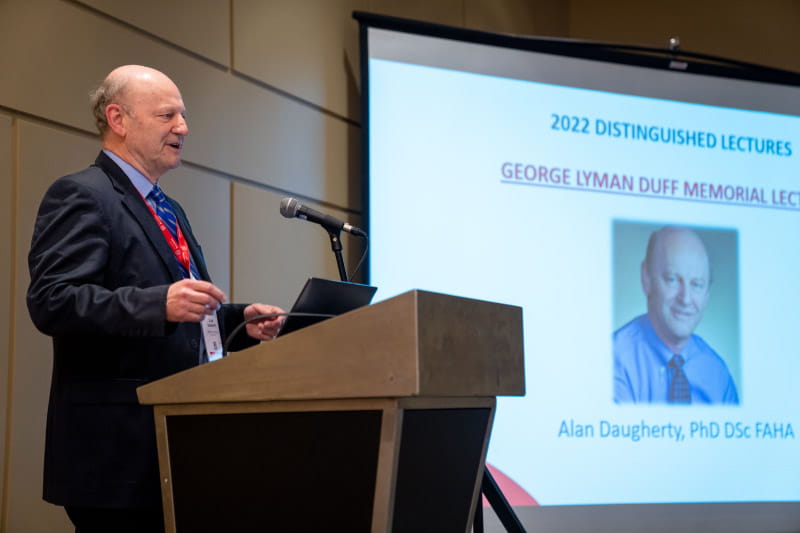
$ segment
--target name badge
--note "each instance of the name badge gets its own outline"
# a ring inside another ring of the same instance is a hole
[[[206,315],[201,324],[208,360],[210,362],[221,358],[223,354],[223,346],[216,312],[210,315]]]

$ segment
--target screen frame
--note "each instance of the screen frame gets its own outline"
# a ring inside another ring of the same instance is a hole
[[[699,75],[796,87],[800,87],[800,73],[704,54],[685,51],[586,41],[505,35],[357,11],[352,16],[359,21],[361,52],[361,139],[362,203],[364,226],[368,233],[370,228],[370,166],[369,59],[368,34],[370,29],[380,29],[478,44],[630,66],[641,67],[693,76]],[[694,532],[788,532],[800,530],[800,502],[744,502],[628,504],[516,507],[515,511],[523,523],[539,531],[600,532],[679,531]],[[486,524],[489,531],[502,526],[491,513],[487,513]],[[372,284],[369,259],[364,272],[366,283]]]

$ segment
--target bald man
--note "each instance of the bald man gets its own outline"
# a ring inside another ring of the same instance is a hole
[[[165,74],[148,67],[129,65],[114,69],[92,95],[93,110],[103,147],[93,166],[57,180],[50,186],[40,205],[29,255],[30,284],[26,300],[35,326],[53,339],[53,368],[45,444],[44,499],[64,506],[78,533],[103,532],[147,532],[163,530],[160,490],[152,408],[138,405],[136,387],[221,356],[226,333],[248,318],[283,312],[279,307],[261,304],[241,305],[227,304],[225,294],[211,282],[201,250],[181,206],[161,192],[158,181],[166,172],[179,166],[188,128],[181,92]],[[275,337],[283,319],[266,317],[246,325],[247,336],[233,339],[232,349],[240,349]]]
[[[705,246],[699,236],[691,229],[667,226],[651,234],[640,274],[642,287],[647,299],[647,314],[639,316],[614,333],[614,400],[619,403],[722,404],[739,404],[738,396],[735,385],[724,361],[702,338],[694,334],[708,302],[711,279],[709,259]]]

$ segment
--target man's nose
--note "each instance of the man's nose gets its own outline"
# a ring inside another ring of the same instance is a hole
[[[179,135],[186,136],[188,135],[188,125],[185,118],[179,114],[178,116],[177,123],[173,127],[173,132]]]
[[[684,282],[679,283],[676,295],[676,300],[683,305],[689,305],[691,298],[690,300],[689,290]]]

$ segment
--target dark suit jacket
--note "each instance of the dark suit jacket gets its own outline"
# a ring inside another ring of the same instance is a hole
[[[119,167],[101,151],[93,167],[56,180],[44,196],[37,216],[29,258],[31,280],[26,300],[35,327],[53,338],[53,370],[47,422],[44,475],[44,499],[55,504],[97,507],[135,507],[161,504],[152,407],[138,405],[136,387],[198,364],[201,331],[198,323],[169,323],[166,319],[166,296],[169,284],[182,279],[174,256],[140,194]],[[201,252],[182,207],[170,199],[202,278],[210,279]],[[243,305],[224,305],[219,314],[222,333],[243,320]],[[245,337],[235,348],[253,344]]]

